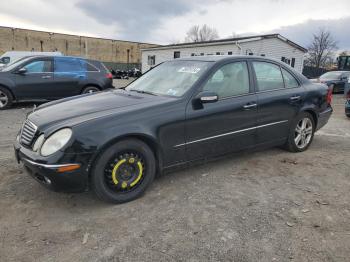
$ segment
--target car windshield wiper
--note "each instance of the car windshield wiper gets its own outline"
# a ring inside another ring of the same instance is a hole
[[[147,94],[155,96],[157,96],[157,94],[147,91],[141,90],[131,89],[128,91],[132,91],[143,94]]]

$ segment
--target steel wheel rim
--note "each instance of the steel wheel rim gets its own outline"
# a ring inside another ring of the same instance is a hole
[[[8,97],[5,93],[0,90],[0,108],[2,108],[6,106],[8,102]]]
[[[105,183],[109,190],[115,193],[126,193],[130,192],[134,190],[141,184],[145,177],[146,172],[146,168],[143,156],[135,152],[123,152],[125,153],[120,153],[109,160],[104,171],[104,177]]]
[[[302,118],[298,123],[295,129],[295,134],[294,139],[296,146],[300,149],[302,149],[308,146],[311,140],[313,132],[313,126],[312,121],[308,118]]]

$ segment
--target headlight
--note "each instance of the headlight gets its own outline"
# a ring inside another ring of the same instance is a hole
[[[43,134],[39,136],[35,142],[33,146],[33,151],[37,151],[42,145],[44,141],[44,136]]]
[[[41,148],[41,155],[44,156],[48,156],[56,152],[65,146],[70,139],[72,135],[72,130],[68,128],[65,128],[58,131],[53,134],[46,140]]]

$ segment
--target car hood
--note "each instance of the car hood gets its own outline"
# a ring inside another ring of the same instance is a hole
[[[61,126],[73,126],[91,120],[102,117],[136,109],[141,109],[158,104],[165,103],[175,98],[163,97],[124,91],[125,90],[112,90],[114,91],[109,91],[72,97],[55,101],[41,105],[32,113],[28,117],[28,119],[41,129],[45,129],[46,127]]]

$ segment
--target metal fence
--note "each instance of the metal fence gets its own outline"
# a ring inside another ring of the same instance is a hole
[[[308,78],[317,78],[321,75],[329,71],[330,70],[328,70],[321,68],[317,68],[309,66],[304,66],[302,74]]]
[[[110,70],[112,69],[116,71],[117,70],[126,70],[135,69],[133,68],[141,69],[141,64],[137,63],[123,63],[107,62],[103,62],[106,67]]]

